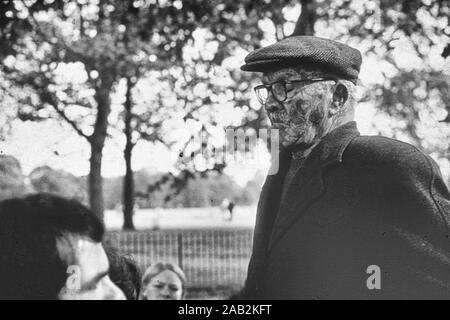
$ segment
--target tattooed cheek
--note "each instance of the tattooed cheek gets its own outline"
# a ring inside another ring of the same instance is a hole
[[[298,115],[304,116],[306,113],[306,107],[307,103],[303,99],[299,99],[295,101],[295,108],[293,108],[292,113]]]
[[[324,117],[324,114],[322,110],[320,109],[316,109],[312,111],[309,117],[310,122],[312,122],[314,124],[320,124],[320,123]]]
[[[302,110],[297,109],[293,109],[289,114],[289,118],[292,124],[293,123],[303,123],[305,118],[305,116],[302,111]]]

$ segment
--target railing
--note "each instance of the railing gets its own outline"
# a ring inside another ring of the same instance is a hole
[[[203,288],[224,287],[241,288],[246,278],[247,268],[251,253],[253,231],[248,229],[220,230],[173,230],[126,232],[109,232],[106,239],[122,253],[132,255],[143,272],[152,263],[160,261],[175,263],[182,267],[186,274],[188,281],[188,287]]]

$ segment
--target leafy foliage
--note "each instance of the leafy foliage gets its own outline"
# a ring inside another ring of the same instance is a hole
[[[364,58],[375,56],[380,64],[379,69],[382,70],[384,79],[381,83],[371,84],[367,89],[363,101],[372,103],[376,108],[401,124],[394,130],[406,134],[414,144],[425,149],[430,153],[436,152],[442,157],[450,158],[448,147],[434,146],[419,128],[429,121],[429,114],[439,114],[441,119],[434,117],[434,125],[439,126],[443,135],[450,138],[450,95],[450,71],[444,63],[438,64],[437,60],[448,57],[450,42],[450,2],[446,0],[434,1],[418,0],[393,2],[385,0],[359,2],[349,0],[333,1],[316,2],[317,17],[316,24],[327,30],[332,30],[331,37],[354,45],[362,49]],[[414,61],[416,65],[409,65],[404,62],[408,59]]]

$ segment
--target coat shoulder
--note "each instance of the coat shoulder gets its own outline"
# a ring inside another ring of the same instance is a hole
[[[378,166],[390,171],[389,169],[412,172],[429,172],[434,170],[434,162],[429,156],[413,145],[397,140],[381,136],[359,136],[352,140],[344,152],[343,157],[343,161],[352,165],[359,166]]]

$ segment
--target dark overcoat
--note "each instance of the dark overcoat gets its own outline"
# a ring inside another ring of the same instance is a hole
[[[241,298],[254,299],[407,299],[450,298],[450,195],[436,163],[428,156],[410,144],[379,136],[360,136],[355,122],[350,122],[329,133],[313,150],[295,176],[287,191],[286,200],[280,203],[280,195],[285,174],[289,165],[289,156],[281,151],[278,174],[267,177],[258,205],[252,255],[248,270],[248,277]]]

